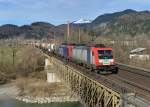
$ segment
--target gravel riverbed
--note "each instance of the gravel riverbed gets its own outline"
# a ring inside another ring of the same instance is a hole
[[[77,102],[78,100],[78,98],[77,97],[73,97],[69,95],[58,95],[56,94],[49,97],[45,97],[41,96],[43,97],[37,96],[39,97],[35,96],[28,96],[30,95],[19,96],[19,90],[16,86],[15,82],[11,82],[13,83],[9,83],[4,85],[0,85],[0,99],[9,98],[15,99],[21,101],[25,102],[26,103],[32,103],[43,104],[47,103],[60,102]]]

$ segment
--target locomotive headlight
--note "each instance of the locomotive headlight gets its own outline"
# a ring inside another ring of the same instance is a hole
[[[99,63],[103,63],[103,60],[99,60]]]
[[[103,65],[103,60],[99,60],[99,64],[102,65]]]
[[[110,62],[112,64],[114,64],[114,59],[111,59]]]

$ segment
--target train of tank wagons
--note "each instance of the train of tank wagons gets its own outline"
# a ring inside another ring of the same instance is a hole
[[[84,44],[71,44],[63,43],[58,45],[52,44],[40,43],[42,44],[35,44],[50,53],[54,53],[60,56],[68,61],[72,61],[77,64],[85,67],[93,72],[99,73],[102,74],[108,74],[112,73],[113,74],[117,74],[118,72],[118,68],[115,64],[114,56],[113,53],[113,49],[108,47],[106,47],[102,44],[90,45],[89,46]]]

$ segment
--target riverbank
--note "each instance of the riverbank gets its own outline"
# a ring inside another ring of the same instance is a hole
[[[7,98],[13,98],[13,99],[17,97],[19,93],[19,89],[17,87],[15,82],[14,81],[12,82],[7,84],[1,85],[0,86],[0,99],[1,99],[4,98],[2,99]]]
[[[16,98],[17,100],[22,101],[28,103],[35,103],[42,104],[46,103],[61,102],[75,102],[79,101],[77,96],[73,93],[69,87],[67,87],[67,85],[61,82],[59,83],[55,82],[57,83],[47,83],[46,80],[39,79],[31,77],[25,77],[27,78],[23,78],[17,79],[17,80],[16,84],[19,89],[19,93],[17,97]]]
[[[33,96],[25,94],[26,95],[20,95],[20,91],[18,87],[16,86],[16,82],[14,81],[12,82],[4,85],[0,85],[0,99],[4,99],[8,98],[15,99],[19,101],[21,101],[27,103],[32,103],[41,104],[52,103],[59,102],[57,103],[66,102],[78,102],[78,100],[77,96],[73,95],[70,91],[70,90],[64,88],[60,90],[55,92],[48,97],[49,96]],[[27,91],[26,89],[25,91]]]
[[[79,102],[67,102],[57,103],[53,103],[39,104],[26,103],[21,101],[10,99],[3,99],[1,100],[0,98],[0,107],[85,107]]]
[[[78,102],[78,100],[74,98],[70,98],[70,96],[61,96],[57,97],[59,96],[55,96],[51,97],[53,96],[49,97],[40,97],[26,96],[22,96],[24,97],[20,96],[15,98],[18,99],[16,100],[22,101],[26,103],[32,103],[43,104],[50,103],[54,103],[58,102],[56,103],[69,102]]]
[[[51,93],[51,95],[42,95],[44,96],[32,95],[32,96],[28,94],[20,95],[16,96],[15,100],[16,99],[20,101],[22,101],[26,103],[33,103],[42,104],[51,103],[55,103],[70,102],[77,102],[79,101],[76,95],[73,94],[69,89],[63,88],[64,89],[60,88],[62,89],[58,88],[60,89],[55,89],[55,92]],[[47,93],[46,91],[45,93]]]

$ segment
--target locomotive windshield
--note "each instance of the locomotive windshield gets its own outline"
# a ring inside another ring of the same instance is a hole
[[[99,59],[113,59],[112,50],[98,50],[98,55]]]

